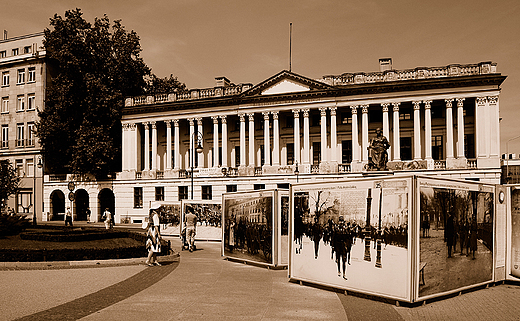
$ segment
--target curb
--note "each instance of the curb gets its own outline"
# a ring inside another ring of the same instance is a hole
[[[117,259],[99,260],[69,261],[56,261],[34,262],[0,262],[0,270],[31,270],[54,269],[79,268],[105,267],[114,266],[144,265],[147,257],[142,257],[140,258]],[[163,256],[158,256],[158,260],[161,262],[168,261],[176,261],[180,258],[180,253],[175,253]]]

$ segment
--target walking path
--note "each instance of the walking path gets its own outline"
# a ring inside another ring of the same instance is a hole
[[[0,320],[78,320],[226,320],[451,320],[517,320],[520,315],[520,287],[513,285],[502,285],[480,290],[413,308],[403,307],[299,284],[288,282],[286,270],[272,270],[223,260],[220,256],[220,242],[197,242],[198,251],[193,252],[181,251],[180,258],[168,259],[161,267],[147,267],[143,265],[131,265],[104,267],[86,267],[78,269],[42,270],[0,270],[0,282],[5,288],[0,294]],[[180,242],[176,237],[172,241],[174,249],[180,251]]]

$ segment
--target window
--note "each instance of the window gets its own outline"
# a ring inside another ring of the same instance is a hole
[[[237,185],[226,185],[226,192],[229,193],[233,192],[237,192]]]
[[[35,127],[34,123],[28,123],[27,126],[27,146],[33,146],[35,145],[35,141],[34,137],[35,137],[34,133]]]
[[[312,143],[313,153],[313,164],[315,165],[319,165],[321,161],[321,142],[314,142]]]
[[[237,167],[241,165],[246,165],[244,164],[240,164],[240,146],[235,146],[235,166]]]
[[[32,192],[29,188],[28,190],[22,189],[24,190],[20,190],[17,194],[17,213],[29,213],[32,203]]]
[[[2,75],[2,86],[9,86],[9,72],[7,71],[8,72],[3,72]]]
[[[184,199],[188,199],[188,186],[179,186],[178,189],[178,200],[180,201]]]
[[[212,198],[212,186],[202,186],[202,199],[205,200],[211,200]]]
[[[294,128],[294,116],[290,117],[292,116],[288,116],[284,118],[286,119],[286,127],[289,128]]]
[[[402,120],[408,120],[412,119],[411,115],[412,111],[411,108],[403,107],[401,107],[399,113],[399,119]]]
[[[383,114],[381,110],[369,110],[368,116],[369,120],[369,123],[378,122],[383,122]]]
[[[15,166],[17,174],[19,177],[23,177],[25,175],[24,171],[24,167],[23,160],[21,159],[16,159],[15,162]]]
[[[164,187],[155,187],[155,201],[164,201]]]
[[[432,158],[435,160],[442,160],[444,159],[443,154],[443,138],[442,134],[437,136],[432,136]]]
[[[286,144],[287,154],[287,165],[293,165],[295,161],[294,156],[294,143],[288,143]]]
[[[31,53],[31,46],[25,46],[23,49],[23,53],[26,54]]]
[[[24,146],[25,132],[25,125],[23,124],[17,124],[17,134],[16,147],[22,147]]]
[[[8,142],[8,135],[9,129],[8,125],[2,125],[1,130],[1,148],[7,148],[9,147]]]
[[[9,97],[3,97],[2,100],[1,113],[9,113]]]
[[[343,141],[342,142],[342,164],[347,164],[352,162],[352,141],[350,140],[345,140]]]
[[[290,184],[288,183],[278,183],[277,186],[278,189],[289,189]]]
[[[24,95],[20,95],[18,96],[17,97],[17,111],[24,111],[25,107],[25,99]]]
[[[27,82],[35,82],[36,80],[36,68],[34,67],[29,67],[28,70],[28,77]]]
[[[254,190],[261,190],[265,189],[265,184],[254,184]]]
[[[0,58],[5,58],[7,55],[5,49],[4,51],[0,51]]]
[[[464,143],[465,157],[469,159],[475,158],[475,147],[474,134],[466,134],[464,139]]]
[[[34,163],[33,159],[27,159],[26,162],[27,173],[27,177],[34,177]]]
[[[344,124],[352,124],[352,114],[349,112],[342,112],[340,118],[341,116],[341,123]]]
[[[27,99],[28,104],[27,106],[27,110],[34,110],[35,108],[35,95],[33,92],[32,94],[28,94]]]
[[[25,83],[25,69],[19,69],[17,73],[17,84],[21,84]]]
[[[412,160],[412,137],[401,137],[400,140],[400,152],[401,160]]]
[[[14,48],[13,50],[12,48],[12,56],[17,56],[19,53],[19,49],[18,48]]]
[[[134,187],[134,208],[142,208],[143,206],[143,188],[141,187]]]

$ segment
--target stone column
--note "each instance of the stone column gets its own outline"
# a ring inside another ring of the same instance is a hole
[[[486,158],[489,154],[488,155],[487,142],[489,141],[489,137],[487,136],[487,132],[485,129],[487,120],[485,111],[487,99],[486,97],[476,97],[475,127],[476,125],[475,132],[476,150],[478,158]]]
[[[190,168],[195,167],[195,155],[194,146],[195,146],[197,142],[196,141],[197,137],[195,137],[194,118],[189,118],[191,119],[188,119],[190,127],[189,148],[189,153],[190,157],[189,162],[189,166]]]
[[[361,106],[362,110],[362,154],[361,152],[362,161],[367,161],[368,159],[368,147],[369,143],[368,134],[368,109],[369,105],[363,105]]]
[[[175,170],[179,170],[181,168],[180,163],[180,137],[179,122],[178,118],[173,120],[174,126],[174,156],[174,168]]]
[[[130,123],[131,136],[131,140],[130,142],[132,147],[130,150],[132,154],[130,156],[130,170],[136,171],[138,167],[138,159],[140,154],[139,149],[140,144],[140,140],[137,133],[137,124],[133,123],[131,125]]]
[[[297,109],[293,109],[294,119],[294,153],[295,161],[299,164],[301,164],[301,160],[300,137],[300,135],[299,112],[301,112]]]
[[[383,136],[385,136],[386,137],[388,141],[390,141],[389,130],[389,117],[388,113],[389,109],[389,103],[382,103],[381,106],[382,106],[383,118],[383,129],[382,127],[383,132]],[[391,159],[392,151],[392,145],[387,151],[389,160]]]
[[[254,134],[255,136],[254,119],[254,113],[250,113],[249,115],[248,113],[249,123],[249,166],[254,167],[255,167],[255,139]]]
[[[145,153],[144,162],[144,170],[150,170],[150,149],[149,134],[150,136],[149,129],[150,123],[146,122],[147,123],[144,123],[145,130],[144,145],[144,155]]]
[[[400,161],[400,138],[399,109],[400,103],[392,103],[393,107],[393,137],[394,135],[393,142],[394,147],[393,150],[393,160],[396,161]]]
[[[129,155],[129,143],[128,145],[129,135],[128,133],[129,129],[129,124],[122,124],[122,171],[127,171],[129,166],[128,163],[129,163],[128,159]]]
[[[167,154],[166,167],[167,171],[172,169],[172,141],[171,124],[172,120],[167,120],[165,121],[166,125],[166,136],[167,140],[166,144],[167,150],[166,149]]]
[[[196,118],[198,126],[198,130],[197,128],[198,133],[195,138],[196,142],[196,147],[198,143],[201,147],[204,148],[203,131],[203,120],[201,117],[197,117],[199,118]],[[201,152],[200,154],[195,151],[194,154],[198,156],[198,161],[197,168],[203,168],[205,167],[204,162],[204,152]],[[199,139],[200,136],[200,141]]]
[[[157,166],[157,130],[156,123],[154,120],[152,123],[151,121],[152,129],[152,170],[157,171],[158,167]]]
[[[245,114],[243,113],[239,113],[240,125],[240,166],[246,166],[246,133],[245,118]]]
[[[327,119],[327,114],[326,112],[327,108],[325,107],[319,107],[321,118],[321,134],[320,138],[321,146],[321,162],[323,163],[327,161]]]
[[[432,160],[432,145],[431,118],[431,100],[426,100],[425,102],[424,100],[425,108],[425,156],[426,160]]]
[[[269,123],[270,119],[269,116],[269,112],[265,111],[266,112],[262,112],[264,120],[264,165],[270,166],[271,165],[270,152],[270,138]]]
[[[337,143],[337,128],[336,111],[337,107],[335,105],[334,107],[330,107],[331,123],[331,156],[330,158],[331,162],[335,162],[336,163],[338,162],[337,153],[337,148],[338,150]]]
[[[280,150],[279,143],[280,139],[279,130],[279,123],[278,119],[279,113],[278,111],[274,111],[272,112],[271,112],[273,116],[273,165],[275,166],[279,166],[280,164]]]
[[[421,142],[420,137],[421,139],[420,112],[420,101],[413,101],[414,109],[414,160],[420,160],[421,158]]]
[[[490,124],[490,134],[489,138],[490,146],[489,153],[491,158],[498,158],[500,153],[500,138],[499,117],[499,113],[498,96],[488,96],[489,109],[489,116],[488,120]]]
[[[456,99],[457,103],[457,129],[458,139],[457,158],[465,158],[464,149],[465,142],[464,139],[464,134],[465,130],[464,125],[464,114],[463,112],[464,98],[458,98]]]
[[[212,116],[213,124],[213,162],[212,166],[214,167],[218,167],[219,163],[219,140],[218,127],[219,123],[218,121],[219,117],[217,116]]]
[[[351,106],[352,120],[352,149],[353,157],[352,161],[355,162],[359,162],[360,160],[360,150],[358,134],[358,127],[357,108],[360,106]]]
[[[445,99],[446,105],[446,123],[447,139],[446,137],[447,144],[447,148],[446,159],[450,159],[454,158],[453,129],[453,122],[452,105],[453,99]]]
[[[221,120],[222,132],[222,162],[221,166],[227,168],[228,166],[228,149],[227,128],[227,115],[222,115],[224,116],[220,116]]]
[[[308,165],[310,164],[309,155],[310,157],[310,134],[309,113],[309,108],[305,108],[301,111],[303,111],[304,121],[304,138],[303,136],[304,143],[303,160],[303,164]]]

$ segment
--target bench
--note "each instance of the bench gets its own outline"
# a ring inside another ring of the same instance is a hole
[[[424,276],[424,269],[427,264],[428,263],[425,262],[421,263],[419,272],[420,276],[420,282],[422,279],[422,285],[425,285]],[[420,284],[421,286],[421,283]]]

